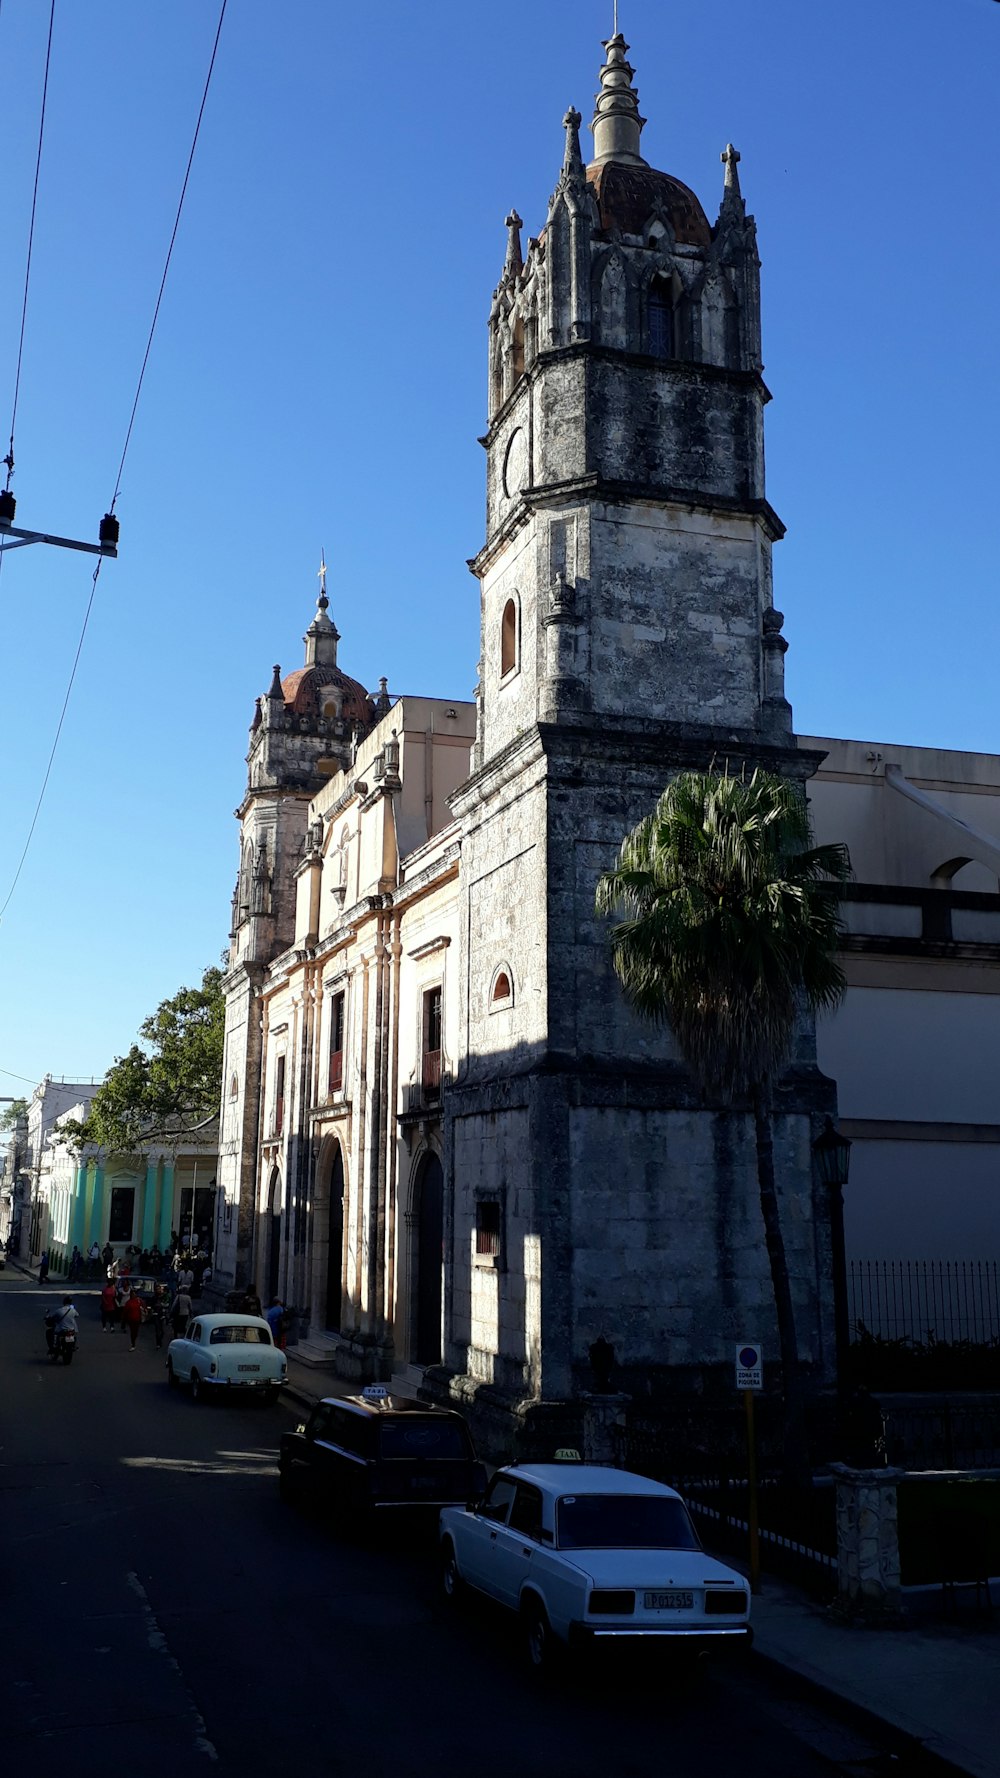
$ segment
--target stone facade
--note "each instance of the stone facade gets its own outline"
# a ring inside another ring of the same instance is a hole
[[[728,1381],[732,1342],[752,1336],[777,1351],[750,1115],[701,1103],[670,1039],[638,1023],[617,988],[594,903],[595,881],[675,771],[758,761],[804,785],[821,756],[796,744],[783,686],[784,642],[771,594],[771,548],[783,528],[765,499],[758,249],[730,148],[714,227],[687,186],[649,166],[639,152],[641,122],[623,38],[607,43],[590,166],[582,164],[578,113],[567,114],[565,160],[542,230],[522,254],[519,217],[509,216],[507,258],[490,310],[486,541],[472,566],[481,586],[481,656],[475,706],[369,697],[340,674],[325,598],[306,638],[306,664],[259,700],[251,737],[230,965],[219,1179],[223,1197],[218,1276],[308,1307],[309,1331],[352,1376],[416,1363],[429,1383],[475,1400],[493,1424],[521,1425],[531,1405],[569,1400],[587,1380],[587,1348],[600,1333],[613,1340],[629,1390]],[[804,1021],[776,1109],[776,1161],[802,1355],[822,1380],[834,1361],[828,1214],[812,1175],[811,1144],[835,1091],[816,1069],[814,1033]]]

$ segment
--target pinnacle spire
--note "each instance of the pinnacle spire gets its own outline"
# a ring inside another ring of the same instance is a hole
[[[523,263],[520,235],[520,230],[523,225],[522,220],[515,209],[512,209],[505,218],[505,225],[508,231],[508,240],[505,267],[505,271],[516,275],[521,270]]]
[[[730,142],[721,154],[720,159],[725,167],[723,196],[720,211],[720,220],[737,220],[745,218],[745,205],[741,191],[738,170],[738,164],[741,158],[738,150]]]
[[[639,151],[640,134],[646,120],[639,115],[638,94],[632,83],[635,70],[625,58],[629,47],[617,26],[617,6],[614,35],[605,43],[606,61],[600,72],[601,89],[596,96],[594,117],[590,127],[594,134],[595,164],[602,164],[610,161],[635,165],[647,165]]]
[[[321,566],[317,576],[320,582],[320,590],[316,603],[317,607],[316,614],[309,626],[304,638],[306,646],[306,665],[325,664],[335,666],[337,659],[337,647],[340,637],[335,625],[328,614],[329,601],[326,591],[326,577],[328,570],[325,560],[325,552],[321,550]]]
[[[571,106],[564,115],[563,124],[566,134],[566,139],[563,171],[565,176],[582,175],[583,167],[579,137],[579,132],[582,119],[580,112]]]

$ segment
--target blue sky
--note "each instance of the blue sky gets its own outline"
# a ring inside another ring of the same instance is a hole
[[[299,665],[324,546],[344,668],[371,686],[385,673],[392,691],[470,697],[478,651],[478,591],[464,564],[482,542],[487,312],[513,203],[536,234],[560,168],[566,105],[590,117],[611,0],[413,1],[231,0],[120,499],[121,557],[104,567],[49,790],[19,883],[0,927],[0,1093],[26,1090],[16,1076],[102,1074],[159,1000],[197,978],[226,944],[248,723],[275,662]],[[769,497],[790,529],[776,556],[776,601],[786,614],[788,688],[800,732],[1000,751],[994,687],[1000,648],[997,588],[998,237],[995,126],[1000,10],[991,0],[700,1],[697,8],[623,0],[620,17],[637,71],[647,159],[692,184],[713,217],[721,194],[720,149],[734,140],[762,251]],[[111,495],[219,12],[213,0],[58,0],[15,448],[19,524],[92,538]],[[88,558],[40,546],[11,553],[0,576],[5,746],[0,901],[7,895],[41,782],[91,585]],[[5,251],[0,283],[0,434],[9,427],[49,6],[42,0],[1,0]]]

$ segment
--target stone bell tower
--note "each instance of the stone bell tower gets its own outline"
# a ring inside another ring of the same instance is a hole
[[[610,966],[604,926],[594,916],[594,887],[625,835],[679,769],[759,762],[787,776],[809,777],[819,760],[796,749],[783,684],[782,616],[772,607],[771,548],[784,529],[765,497],[759,267],[755,226],[741,196],[736,149],[725,149],[721,206],[713,226],[688,186],[651,166],[641,153],[642,119],[623,36],[608,41],[593,120],[594,159],[583,164],[578,111],[566,112],[564,161],[542,230],[522,250],[520,216],[509,213],[506,261],[490,307],[486,542],[471,566],[481,585],[482,636],[474,774],[452,802],[463,823],[461,878],[467,948],[459,1066],[446,1100],[455,1212],[448,1359],[453,1370],[513,1394],[566,1396],[582,1381],[589,1344],[602,1332],[615,1343],[624,1376],[688,1378],[722,1368],[745,1325],[776,1350],[750,1119],[704,1108],[670,1038],[641,1025],[625,1003]],[[809,1156],[813,1118],[833,1101],[804,1030],[776,1125],[801,1351],[821,1375],[831,1362],[829,1263]],[[479,1264],[484,1202],[496,1202],[483,1226],[502,1226],[502,1265]]]
[[[316,610],[304,636],[304,665],[283,676],[276,664],[268,691],[256,700],[249,738],[246,790],[236,813],[240,826],[240,863],[232,904],[229,963],[224,982],[226,1017],[218,1179],[221,1202],[215,1270],[216,1294],[249,1281],[258,1190],[262,1046],[261,990],[269,964],[292,944],[295,935],[296,875],[320,839],[308,826],[309,803],[325,781],[349,763],[358,742],[378,720],[382,706],[337,665],[339,634],[329,612],[324,561]]]

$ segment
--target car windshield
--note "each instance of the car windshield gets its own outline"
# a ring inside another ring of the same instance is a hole
[[[559,1547],[564,1549],[605,1548],[634,1549],[695,1549],[701,1547],[683,1501],[668,1497],[633,1495],[588,1495],[565,1496],[558,1501],[557,1538]]]
[[[464,1424],[450,1420],[405,1416],[398,1419],[382,1421],[380,1428],[380,1453],[383,1459],[465,1459],[470,1455]]]
[[[211,1328],[209,1338],[211,1344],[219,1344],[240,1343],[268,1345],[272,1343],[268,1328],[249,1325],[229,1325]]]

